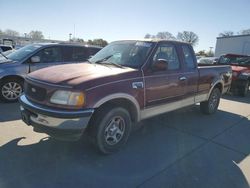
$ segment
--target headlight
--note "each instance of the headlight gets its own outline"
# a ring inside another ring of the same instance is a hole
[[[50,102],[56,104],[66,105],[73,106],[79,106],[79,107],[84,105],[85,100],[84,99],[84,93],[80,92],[75,92],[59,90],[55,92],[50,99]]]

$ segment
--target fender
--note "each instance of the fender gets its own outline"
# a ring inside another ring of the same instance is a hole
[[[126,99],[130,101],[135,107],[138,115],[137,117],[137,121],[140,121],[141,117],[140,116],[140,108],[139,104],[135,98],[131,95],[124,93],[117,93],[113,94],[106,96],[97,102],[95,103],[94,108],[98,108],[99,107],[103,104],[114,99]]]

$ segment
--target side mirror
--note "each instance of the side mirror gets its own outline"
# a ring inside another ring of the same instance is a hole
[[[168,63],[166,59],[158,59],[154,62],[153,66],[153,70],[156,71],[164,71],[168,69]]]
[[[31,63],[39,63],[40,61],[40,57],[38,56],[34,56],[32,57],[31,58]]]

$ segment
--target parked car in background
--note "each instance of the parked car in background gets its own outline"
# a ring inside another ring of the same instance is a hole
[[[218,107],[221,95],[229,90],[231,82],[231,67],[227,65],[214,67],[198,67],[194,52],[192,46],[188,43],[174,41],[156,40],[148,40],[142,41],[131,40],[113,42],[101,50],[86,63],[55,66],[33,72],[25,77],[25,89],[24,93],[20,98],[22,118],[25,123],[34,127],[34,131],[46,133],[56,138],[66,140],[76,140],[80,138],[85,130],[94,142],[99,150],[104,153],[111,153],[117,150],[126,143],[132,127],[136,122],[167,112],[198,103],[202,112],[206,114],[211,114],[216,112]]]
[[[85,61],[101,49],[101,47],[74,44],[58,43],[42,43],[38,44],[34,44],[28,45],[5,56],[0,56],[0,98],[4,101],[9,102],[16,101],[21,94],[23,90],[23,83],[25,75],[36,70],[50,66],[71,63],[79,63]]]
[[[231,65],[233,73],[232,83],[231,87],[231,91],[236,94],[238,94],[241,96],[246,96],[249,90],[250,76],[250,56],[245,55],[233,54],[225,54],[220,57],[218,61],[218,64],[223,65]]]
[[[6,45],[4,45],[0,44],[0,52],[5,52],[6,51],[13,50],[12,46]]]
[[[217,57],[204,57],[197,59],[198,66],[199,65],[206,65],[207,64],[208,65],[212,65],[217,63],[219,58]]]

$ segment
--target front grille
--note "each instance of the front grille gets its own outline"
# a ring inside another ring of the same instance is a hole
[[[26,96],[27,96],[32,99],[39,101],[44,101],[46,97],[47,91],[46,93],[46,89],[36,86],[26,82],[25,85],[24,91]]]

